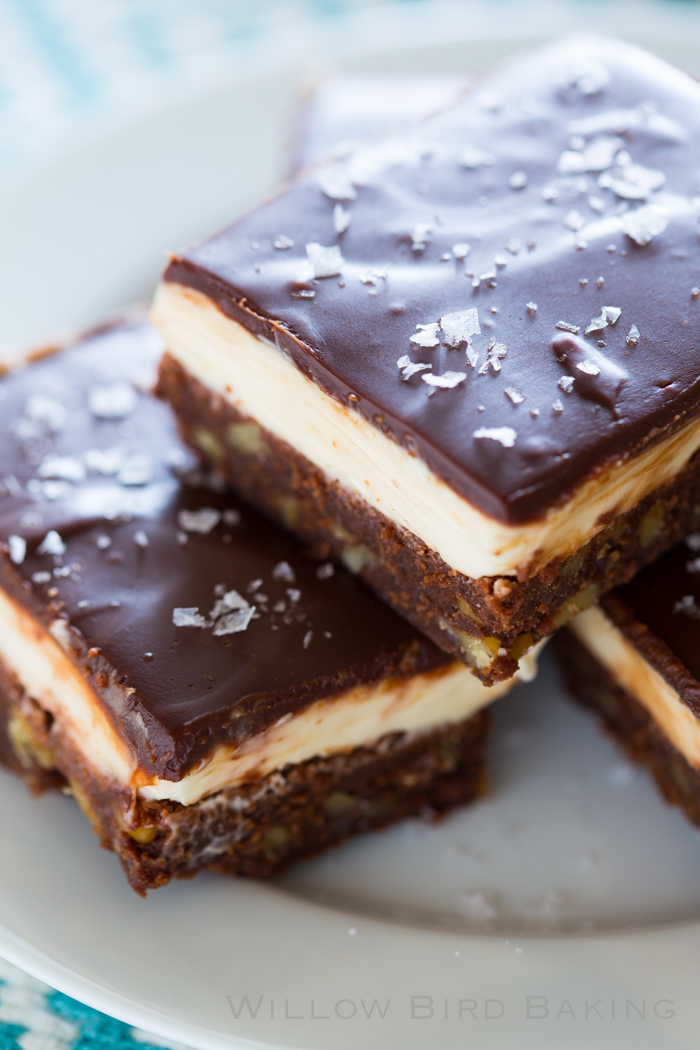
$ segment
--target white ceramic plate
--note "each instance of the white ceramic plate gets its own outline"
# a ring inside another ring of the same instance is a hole
[[[99,850],[75,804],[61,796],[30,800],[20,782],[0,773],[0,954],[63,991],[144,1029],[199,1047],[401,1048],[477,1046],[481,1048],[700,1048],[700,834],[660,802],[645,775],[625,764],[588,717],[567,704],[547,658],[539,681],[496,705],[491,798],[435,827],[414,822],[356,841],[267,885],[204,876],[159,890],[144,903],[128,889],[114,856]],[[691,6],[525,6],[502,2],[417,4],[363,13],[329,29],[313,25],[257,55],[227,83],[159,108],[137,121],[112,128],[0,189],[0,342],[5,348],[41,341],[62,328],[83,325],[151,289],[166,251],[235,217],[273,187],[282,169],[290,101],[301,78],[320,65],[359,70],[473,71],[531,41],[576,25],[626,33],[694,72],[700,72],[699,17]]]

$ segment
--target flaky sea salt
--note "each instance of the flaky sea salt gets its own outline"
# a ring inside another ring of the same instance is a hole
[[[473,169],[483,165],[488,166],[493,165],[495,159],[493,155],[486,152],[478,148],[469,146],[463,149],[459,157],[459,161],[462,166],[469,169]]]
[[[460,261],[466,258],[469,254],[471,250],[471,245],[467,243],[458,243],[452,246],[452,253],[455,259]]]
[[[433,231],[433,225],[425,223],[417,223],[413,228],[411,232],[412,249],[415,251],[421,251],[425,249]]]
[[[566,214],[564,221],[564,225],[569,229],[573,231],[579,231],[586,225],[586,221],[579,211],[575,210],[571,210]]]
[[[351,212],[345,209],[341,203],[336,203],[333,212],[333,226],[336,233],[340,235],[348,229],[351,221]]]
[[[560,330],[562,330],[573,334],[577,334],[580,330],[580,326],[577,326],[561,320],[556,323],[555,327]]]
[[[138,396],[132,384],[121,382],[94,386],[88,393],[88,407],[94,416],[108,420],[116,420],[123,419],[131,415],[138,405]]]
[[[525,171],[518,170],[509,177],[508,182],[509,187],[514,190],[520,190],[525,188],[528,183],[528,177]]]
[[[186,532],[194,532],[204,534],[208,534],[218,524],[221,519],[221,513],[216,509],[207,507],[203,507],[195,511],[191,511],[183,509],[178,512],[178,524],[181,529]]]
[[[416,324],[416,333],[410,337],[410,342],[418,346],[430,348],[438,345],[440,341],[438,333],[440,327],[439,322],[433,322],[426,324]]]
[[[281,561],[272,568],[272,577],[275,579],[282,580],[289,583],[294,583],[296,578],[294,571],[291,566],[287,561]]]
[[[596,331],[600,331],[609,325],[614,325],[621,315],[622,309],[617,307],[607,306],[603,306],[600,314],[597,318],[593,318],[585,330],[586,335]]]
[[[574,378],[570,376],[560,376],[558,383],[559,388],[566,393],[571,393],[573,389],[574,383]]]
[[[481,333],[477,309],[471,308],[466,310],[443,315],[440,319],[439,325],[444,334],[444,342],[455,349],[465,342],[470,342],[473,336]]]
[[[330,167],[320,171],[317,176],[317,181],[324,194],[331,199],[337,201],[349,201],[357,199],[357,192],[346,171],[340,167]]]
[[[17,535],[10,535],[8,539],[10,559],[13,564],[19,565],[23,563],[26,553],[26,539]]]
[[[669,212],[664,208],[657,205],[650,204],[624,214],[621,220],[623,232],[641,246],[645,246],[656,236],[664,232],[668,224],[670,217]]]
[[[295,242],[289,237],[283,234],[281,234],[273,240],[273,247],[278,250],[287,250],[292,248]]]
[[[78,482],[83,481],[87,473],[84,464],[74,456],[61,456],[54,454],[47,454],[36,469],[39,477],[45,479],[50,478]]]
[[[525,399],[525,395],[513,387],[508,386],[504,390],[505,395],[516,405],[522,403]]]
[[[198,607],[175,607],[172,613],[172,623],[177,627],[191,627],[204,628],[210,625],[208,621],[199,613]]]
[[[582,362],[577,363],[576,368],[584,374],[592,376],[596,376],[600,374],[600,368],[591,361],[586,359]]]
[[[66,546],[58,532],[54,530],[49,530],[44,537],[41,543],[37,549],[37,554],[48,554],[56,556],[60,556],[64,554],[66,550]]]
[[[323,580],[331,578],[335,573],[335,566],[331,563],[326,563],[319,566],[316,570],[316,575],[319,580]]]
[[[637,326],[633,324],[626,338],[626,342],[628,346],[635,347],[639,344],[640,332]]]
[[[414,375],[422,371],[428,370],[432,369],[432,365],[425,363],[415,363],[406,355],[403,356],[397,360],[397,365],[401,373],[400,377],[402,381],[408,381]]]
[[[250,623],[256,611],[255,606],[249,606],[223,615],[217,621],[213,630],[213,634],[218,637],[234,633],[238,633],[246,630]]]
[[[506,426],[492,428],[482,427],[473,433],[474,439],[486,439],[498,442],[508,448],[513,447],[517,436],[517,432],[513,428]]]
[[[421,379],[428,385],[435,388],[453,388],[462,382],[467,378],[467,374],[463,372],[451,371],[447,371],[441,375],[427,374],[422,374]]]
[[[344,262],[340,249],[337,245],[329,246],[324,246],[316,242],[311,242],[305,245],[307,256],[313,268],[315,279],[322,279],[337,276],[341,273]]]
[[[57,400],[41,394],[34,394],[27,399],[24,409],[24,414],[29,420],[42,426],[52,433],[56,433],[64,428],[67,418],[66,408]]]

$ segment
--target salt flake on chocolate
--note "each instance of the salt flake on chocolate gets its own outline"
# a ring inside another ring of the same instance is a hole
[[[667,210],[657,205],[646,205],[634,211],[628,212],[622,217],[621,224],[624,233],[641,246],[645,246],[656,236],[664,232],[668,224],[670,216]]]
[[[295,242],[290,238],[283,234],[281,234],[273,240],[273,247],[277,250],[287,250],[292,248]]]
[[[586,221],[579,211],[575,210],[571,210],[566,216],[564,220],[564,225],[569,229],[576,232],[583,228],[586,224]]]
[[[123,419],[131,415],[138,405],[138,396],[132,385],[124,382],[114,382],[93,387],[88,394],[88,406],[93,415],[99,418],[111,420]]]
[[[581,372],[587,375],[594,376],[598,376],[600,373],[600,368],[590,360],[587,359],[576,364],[576,368]]]
[[[336,203],[333,212],[333,226],[336,233],[340,235],[346,231],[350,224],[351,220],[351,212],[345,209],[341,203]]]
[[[178,607],[173,609],[172,616],[172,623],[177,627],[188,627],[205,628],[211,625],[199,612],[198,607]]]
[[[66,550],[66,546],[58,532],[54,530],[49,530],[46,534],[40,545],[37,549],[37,554],[48,554],[56,556],[60,556],[64,554]]]
[[[26,554],[26,542],[24,538],[17,535],[10,535],[8,539],[10,560],[16,565],[22,564]]]
[[[465,342],[470,343],[473,337],[481,333],[477,308],[472,308],[465,310],[443,315],[438,322],[444,334],[444,342],[455,349]]]
[[[509,386],[504,389],[504,393],[511,401],[515,405],[522,403],[526,399],[524,394],[523,394],[515,388]]]
[[[430,386],[436,388],[453,388],[463,381],[467,378],[467,374],[463,372],[447,371],[441,375],[425,374],[421,376],[421,379]]]
[[[567,394],[572,392],[574,383],[574,378],[569,376],[561,376],[558,382],[559,388]]]
[[[424,223],[418,223],[413,228],[411,232],[412,248],[413,251],[422,251],[426,248],[429,238],[433,231],[433,225]]]
[[[221,513],[216,509],[207,507],[203,507],[196,511],[191,511],[183,509],[178,512],[178,524],[181,529],[186,532],[194,532],[202,534],[208,534],[218,524],[221,519]]]
[[[602,188],[609,188],[619,197],[625,200],[645,200],[653,192],[661,188],[666,180],[665,174],[658,170],[646,168],[642,165],[632,163],[624,150],[618,156],[618,164],[612,172],[608,171],[602,173],[598,180],[598,185]]]
[[[425,370],[430,370],[433,365],[424,363],[414,363],[407,355],[403,355],[396,363],[401,373],[400,378],[404,381],[408,381],[413,375]]]
[[[586,172],[600,172],[612,166],[616,154],[622,144],[620,139],[604,137],[594,141],[580,150],[567,150],[562,153],[557,164],[558,175],[567,176],[582,174]]]
[[[320,279],[337,276],[341,273],[344,262],[340,249],[337,245],[327,247],[315,242],[306,244],[307,256],[313,268],[315,278]]]
[[[332,200],[339,201],[349,201],[357,199],[357,192],[345,170],[339,167],[332,167],[321,170],[317,176],[317,181],[324,194]]]
[[[422,347],[434,347],[438,345],[440,341],[438,335],[439,327],[439,322],[433,322],[425,325],[419,324],[416,325],[417,332],[410,337],[410,342]]]
[[[626,338],[626,342],[628,346],[635,347],[639,344],[640,332],[637,326],[633,324]]]
[[[580,330],[580,326],[577,326],[564,321],[558,321],[555,326],[556,328],[573,334],[577,334]]]
[[[471,245],[467,243],[458,243],[452,246],[452,254],[456,260],[461,261],[465,259],[469,254],[471,250]]]
[[[609,325],[614,325],[621,315],[623,309],[604,305],[598,318],[593,318],[585,330],[585,334],[589,334],[595,331],[600,331]]]
[[[461,153],[459,159],[460,164],[469,170],[483,165],[488,166],[493,165],[495,159],[493,155],[483,151],[475,147],[466,147]]]
[[[674,613],[682,613],[693,619],[700,619],[700,609],[696,604],[694,596],[690,595],[685,595],[680,600],[675,602],[674,607]]]
[[[86,474],[85,466],[77,458],[70,456],[60,456],[53,454],[47,454],[39,465],[37,472],[38,476],[43,479],[50,478],[76,482],[84,481]]]
[[[506,448],[513,447],[518,433],[512,428],[507,426],[502,427],[488,428],[482,427],[473,433],[474,439],[487,439],[499,442]]]
[[[272,568],[272,577],[290,583],[295,582],[295,574],[290,564],[286,561],[281,561]]]

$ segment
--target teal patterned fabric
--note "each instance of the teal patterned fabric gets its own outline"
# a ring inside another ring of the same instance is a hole
[[[123,1023],[82,1004],[30,977],[5,961],[0,960],[0,1050],[154,1050],[165,1047],[171,1050],[186,1050],[181,1045],[164,1040]]]
[[[229,0],[0,0],[0,179],[69,138],[125,112],[136,111],[172,91],[207,83],[235,68],[236,58],[265,43],[271,33],[282,34],[286,25],[315,16],[327,20],[351,10],[377,6],[381,0]]]

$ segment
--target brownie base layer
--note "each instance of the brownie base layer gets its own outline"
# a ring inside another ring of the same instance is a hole
[[[336,558],[359,575],[388,603],[445,650],[467,664],[487,685],[514,675],[518,659],[538,640],[551,634],[580,611],[593,604],[599,596],[630,578],[700,524],[700,456],[696,456],[674,482],[657,489],[633,510],[610,521],[590,542],[566,560],[553,562],[530,578],[468,577],[451,568],[419,539],[331,480],[293,448],[236,411],[230,403],[189,375],[172,356],[166,353],[160,367],[159,392],[173,404],[185,441],[207,462],[213,465],[241,494],[313,547],[321,559]]]
[[[556,636],[553,645],[571,694],[580,704],[602,716],[604,726],[632,761],[647,767],[653,776],[663,796],[668,803],[682,808],[690,821],[700,827],[700,774],[666,738],[642,704],[618,685],[610,674],[568,630]]]
[[[34,793],[58,786],[73,794],[105,847],[116,851],[131,885],[141,895],[176,878],[188,878],[205,868],[248,877],[269,877],[293,861],[316,854],[358,833],[380,828],[413,814],[435,816],[452,807],[469,803],[486,791],[485,745],[489,723],[488,712],[480,712],[465,721],[419,734],[392,734],[367,747],[278,769],[264,778],[218,792],[188,807],[172,802],[145,802],[96,778],[55,723],[0,665],[0,760],[23,776]]]

